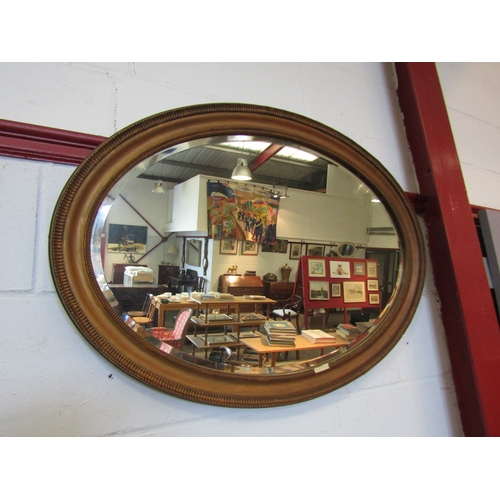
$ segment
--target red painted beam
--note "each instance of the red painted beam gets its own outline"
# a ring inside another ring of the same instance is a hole
[[[99,145],[108,138],[104,137],[23,123],[6,120],[0,120],[0,155],[11,157],[24,158],[73,165],[78,165]]]
[[[279,151],[283,149],[284,145],[272,144],[269,146],[256,157],[252,160],[248,166],[252,173],[271,158],[275,156]]]
[[[500,385],[500,331],[492,298],[485,271],[480,247],[449,120],[435,63],[395,63],[398,82],[398,96],[410,147],[413,157],[421,194],[426,197],[424,218],[428,233],[431,258],[438,292],[464,434],[468,436],[500,436],[500,404],[498,396]]]

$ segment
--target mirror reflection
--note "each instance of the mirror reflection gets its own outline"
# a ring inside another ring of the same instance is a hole
[[[159,349],[170,354],[215,368],[253,374],[284,373],[310,368],[342,355],[372,333],[395,293],[400,272],[401,252],[398,236],[386,209],[369,187],[335,159],[322,157],[318,152],[273,138],[235,135],[208,138],[179,145],[154,155],[134,167],[113,187],[102,204],[93,227],[92,260],[95,273],[103,291],[126,323]],[[243,173],[247,179],[235,180],[231,176]]]

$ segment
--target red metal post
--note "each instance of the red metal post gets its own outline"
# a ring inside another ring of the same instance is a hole
[[[500,330],[483,263],[481,251],[449,120],[435,63],[396,63],[399,101],[420,187],[420,193],[427,198],[424,219],[427,227],[431,259],[441,306],[443,322],[447,339],[463,430],[466,436],[500,436]]]

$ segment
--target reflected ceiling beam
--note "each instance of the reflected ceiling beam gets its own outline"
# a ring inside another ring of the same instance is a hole
[[[215,167],[189,163],[167,160],[163,160],[157,163],[166,167],[175,167],[184,169],[182,177],[175,177],[167,172],[163,172],[159,168],[157,172],[149,168],[150,173],[142,173],[138,178],[158,181],[159,180],[176,184],[181,183],[197,175],[202,175],[226,178],[230,179],[232,169],[222,169],[219,167]],[[276,184],[276,177],[261,175],[256,174],[252,179],[251,183],[270,185]],[[310,185],[310,180],[300,179],[293,180],[288,179],[288,188],[305,189]],[[261,161],[259,166],[263,165],[264,161]]]
[[[253,173],[261,166],[266,162],[272,158],[280,151],[285,147],[279,144],[272,144],[269,146],[250,162],[248,165],[249,170]]]

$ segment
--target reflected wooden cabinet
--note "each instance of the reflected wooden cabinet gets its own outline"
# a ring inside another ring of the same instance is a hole
[[[265,296],[272,299],[276,301],[279,307],[283,307],[291,297],[293,293],[294,287],[295,282],[275,282],[263,281],[264,288],[264,292]]]
[[[158,284],[163,285],[168,285],[172,278],[178,278],[179,274],[179,266],[167,265],[159,265],[158,278]]]
[[[225,293],[229,293],[235,296],[252,295],[264,295],[264,286],[260,277],[256,276],[245,276],[225,275],[221,275],[219,279],[219,292]],[[246,306],[242,305],[239,311],[246,312],[250,312],[254,310],[254,305],[250,305]]]

